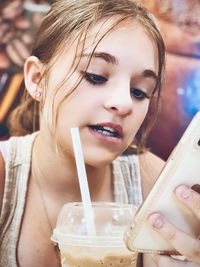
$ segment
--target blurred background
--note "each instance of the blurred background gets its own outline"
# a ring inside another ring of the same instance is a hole
[[[178,141],[194,115],[200,108],[200,0],[141,0],[155,16],[157,20],[166,45],[167,57],[166,72],[163,90],[161,108],[157,122],[150,136],[148,144],[153,151],[164,159],[166,159]]]
[[[7,139],[9,136],[9,130],[7,124],[9,114],[19,103],[22,93],[22,89],[20,85],[23,78],[23,65],[26,59],[30,55],[32,44],[34,41],[34,36],[40,24],[45,13],[48,11],[52,1],[38,0],[33,1],[27,0],[16,0],[10,1],[0,1],[0,139]]]
[[[167,58],[166,73],[163,88],[162,100],[160,112],[156,123],[150,135],[147,146],[157,155],[166,160],[194,115],[200,108],[200,0],[140,0],[154,15],[159,26],[165,42],[167,51]],[[23,78],[22,69],[24,61],[30,53],[31,49],[31,45],[34,40],[34,34],[41,22],[42,18],[49,8],[53,1],[46,1],[14,0],[12,1],[0,1],[0,139],[5,139],[9,137],[9,130],[7,126],[8,117],[12,109],[19,103],[22,92],[20,85]]]

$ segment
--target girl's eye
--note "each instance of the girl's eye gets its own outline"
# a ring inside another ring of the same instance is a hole
[[[146,98],[149,99],[150,98],[146,93],[141,90],[137,88],[131,88],[131,93],[132,97],[133,97],[139,100],[142,100]]]
[[[108,80],[104,77],[100,75],[90,73],[86,72],[84,74],[84,78],[87,79],[85,80],[94,85],[101,84],[107,81]]]

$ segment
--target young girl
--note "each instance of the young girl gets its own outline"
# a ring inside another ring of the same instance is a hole
[[[26,136],[14,137],[2,145],[0,160],[0,192],[1,206],[0,229],[0,267],[56,267],[60,266],[59,253],[50,239],[59,212],[64,203],[81,200],[70,132],[70,127],[79,127],[92,201],[111,201],[131,203],[139,206],[163,166],[163,162],[150,152],[132,153],[130,146],[137,143],[137,151],[141,151],[141,145],[152,119],[151,115],[159,97],[164,63],[164,43],[150,15],[140,5],[128,0],[84,0],[80,1],[60,0],[53,4],[52,8],[45,18],[36,37],[32,55],[27,59],[24,69],[24,82],[29,95],[14,114],[12,120],[13,132],[23,135],[34,132]],[[195,262],[199,262],[197,250],[192,251],[192,247],[182,248],[182,240],[193,243],[197,249],[200,243],[177,230],[171,239],[170,231],[173,226],[154,214],[149,224],[159,225],[159,230],[180,252]],[[158,257],[144,256],[144,266],[176,266],[176,260],[169,258],[162,260]],[[193,209],[196,214],[199,198],[190,190],[194,197]],[[186,266],[187,262],[177,262],[177,266]]]

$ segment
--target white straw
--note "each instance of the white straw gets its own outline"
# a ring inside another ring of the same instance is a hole
[[[94,220],[94,215],[91,202],[88,184],[84,160],[81,143],[79,132],[79,128],[71,128],[72,143],[73,143],[74,152],[76,164],[78,175],[79,182],[82,200],[85,218],[86,220],[87,233],[90,235],[96,235],[96,232]]]

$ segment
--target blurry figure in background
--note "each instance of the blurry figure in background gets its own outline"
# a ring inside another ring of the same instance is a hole
[[[0,69],[4,69],[4,70],[9,68],[12,62],[19,66],[23,66],[24,60],[28,57],[29,53],[28,49],[26,48],[25,44],[30,45],[31,39],[30,35],[25,35],[21,33],[25,31],[30,27],[26,18],[22,17],[23,5],[23,1],[15,0],[9,3],[5,2],[1,4],[0,21]]]
[[[150,1],[142,0],[146,5],[157,17],[160,23],[160,25],[167,48],[167,52],[183,55],[185,56],[200,57],[200,48],[199,44],[200,36],[200,7],[199,0],[151,0]]]
[[[6,1],[0,4],[0,60],[0,69],[8,69],[14,65],[21,68],[27,58],[30,54],[33,37],[36,30],[39,26],[41,22],[44,13],[48,10],[47,1],[36,1],[41,2],[40,5],[37,5],[32,1],[15,0],[8,2]]]
[[[33,1],[15,0],[13,1],[1,1],[0,4],[0,138],[5,140],[8,136],[7,119],[9,114],[14,107],[20,103],[21,93],[20,86],[22,79],[22,68],[25,61],[30,54],[35,32],[39,26],[45,13],[49,10],[49,4],[53,1]]]
[[[157,19],[166,45],[167,56],[166,75],[163,90],[162,108],[156,125],[150,137],[149,145],[155,153],[164,159],[167,159],[172,150],[177,143],[194,114],[200,109],[199,83],[200,61],[200,5],[199,0],[141,0],[153,13]],[[160,138],[161,136],[165,138]]]

